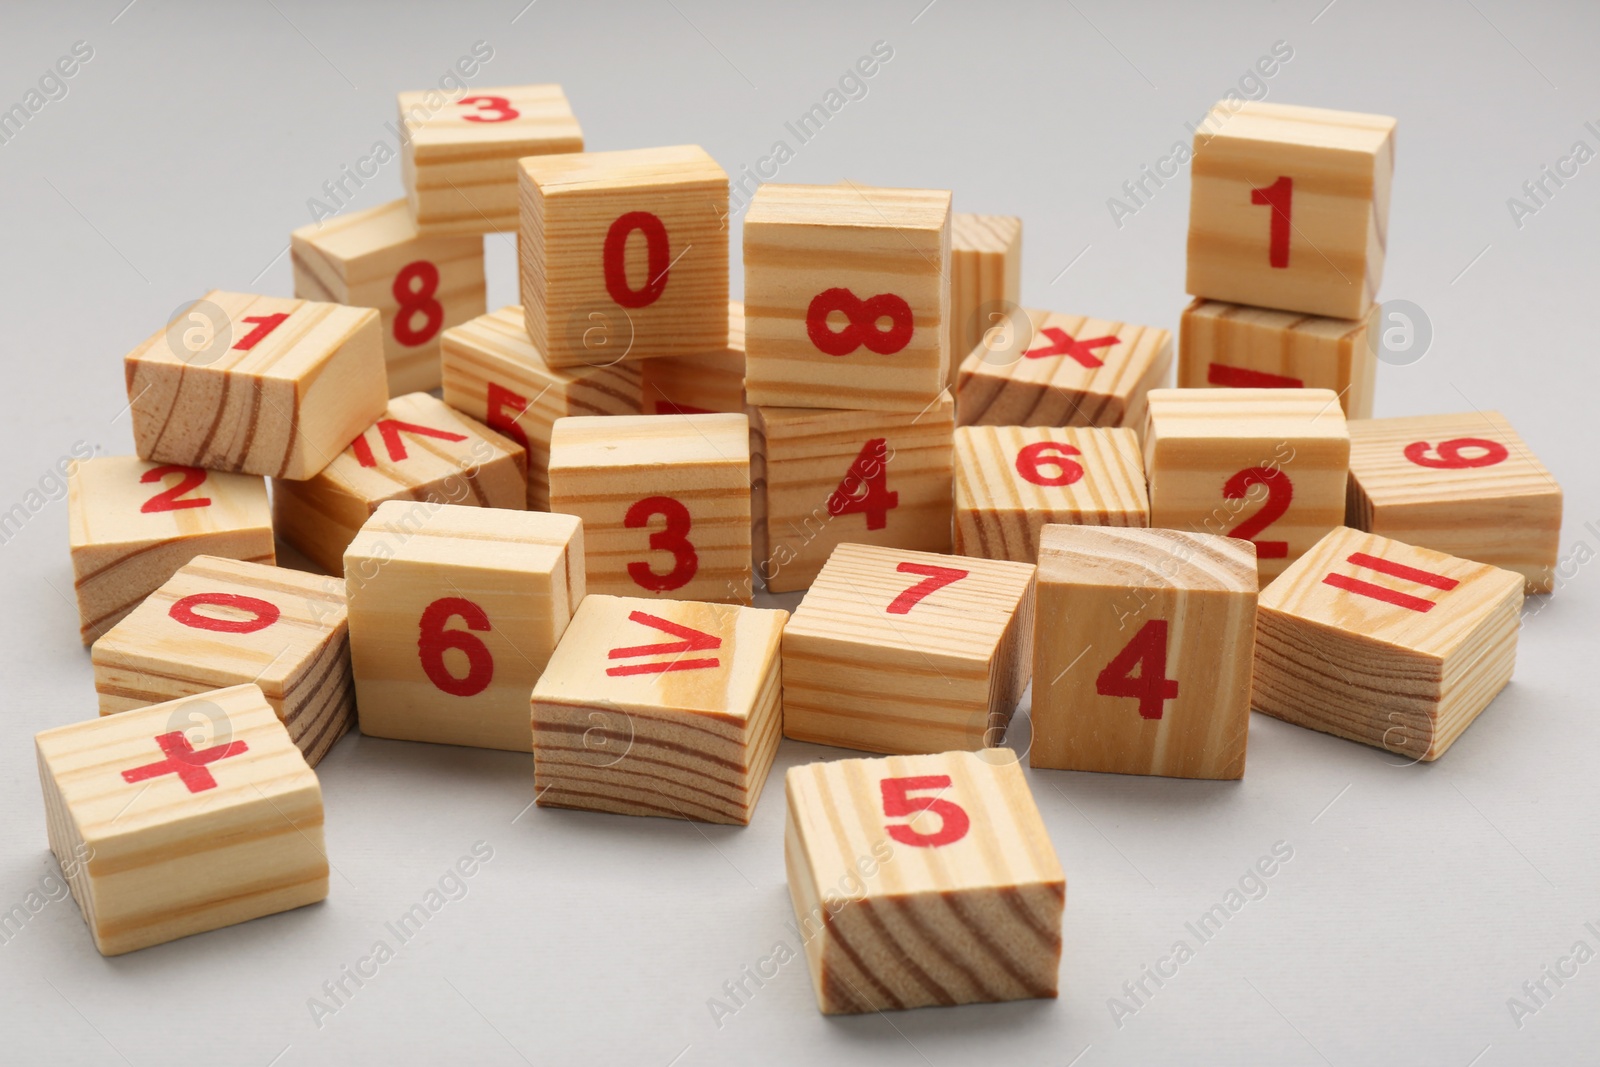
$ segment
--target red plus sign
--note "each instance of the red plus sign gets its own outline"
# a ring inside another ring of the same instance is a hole
[[[182,732],[172,732],[155,737],[155,741],[168,759],[122,771],[122,776],[130,784],[171,774],[177,774],[192,794],[217,787],[217,781],[204,765],[248,751],[245,741],[235,741],[196,752]]]
[[[1120,339],[1115,336],[1106,336],[1080,341],[1072,337],[1059,327],[1045,327],[1040,332],[1054,344],[1048,347],[1025,351],[1025,357],[1033,359],[1059,355],[1068,355],[1085,367],[1091,369],[1103,366],[1103,361],[1093,354],[1092,349],[1116,345]]]

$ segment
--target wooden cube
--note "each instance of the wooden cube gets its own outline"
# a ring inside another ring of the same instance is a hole
[[[1343,527],[1331,532],[1260,594],[1253,684],[1255,709],[1283,720],[1421,760],[1436,760],[1506,685],[1514,669],[1524,578],[1513,572]]]
[[[1478,412],[1351,421],[1351,450],[1346,523],[1355,528],[1521,573],[1527,594],[1553,591],[1563,505],[1562,489],[1499,412]]]
[[[1180,388],[1225,387],[1270,388],[1321,388],[1334,390],[1348,419],[1368,418],[1371,414],[1375,384],[1380,307],[1375,303],[1364,319],[1352,320],[1317,317],[1196,298],[1181,315],[1178,384]]]
[[[471,234],[515,231],[518,224],[518,160],[529,155],[582,152],[583,135],[560,85],[542,84],[468,90],[465,96],[453,100],[438,90],[403,92],[398,95],[400,119],[406,135],[402,142],[403,176],[412,213],[425,233]]]
[[[767,183],[757,189],[743,223],[747,365],[746,388],[750,404],[765,406],[920,412],[939,396],[948,382],[951,242],[951,194],[947,191],[872,188],[855,185],[807,186]]]
[[[981,342],[986,331],[1000,323],[993,317],[1020,303],[1022,220],[1018,217],[953,213],[951,239],[950,371],[947,383],[953,391],[961,361]]]
[[[1148,391],[1165,384],[1172,362],[1171,334],[1163,329],[1024,308],[1004,327],[992,328],[962,362],[958,376],[957,407],[958,425],[1142,427]]]
[[[1374,300],[1382,275],[1394,159],[1395,118],[1262,102],[1232,100],[1219,103],[1195,131],[1187,260],[1187,292],[1210,299],[1347,319],[1363,319]]]
[[[137,452],[142,458],[160,463],[302,480],[316,474],[382,412],[389,399],[378,311],[336,304],[212,291],[125,357],[125,375]]]
[[[200,556],[183,566],[125,618],[92,645],[91,656],[101,715],[110,715],[219,688],[251,683],[259,687],[313,767],[356,720],[343,580],[254,563]]]
[[[278,481],[274,484],[273,516],[279,536],[328,573],[342,574],[345,550],[380,504],[390,500],[422,501],[524,511],[526,502],[526,456],[521,446],[423,392],[393,399],[384,415],[314,478],[300,482]]]
[[[770,592],[788,592],[809,587],[838,544],[849,542],[932,552],[949,552],[954,405],[947,397],[918,413],[778,408],[750,408],[753,491],[755,571]]]
[[[1057,996],[1066,880],[1019,764],[1008,749],[811,763],[788,770],[785,860],[790,892],[820,1009],[824,1015]]]
[[[126,713],[42,731],[35,739],[50,842],[100,953],[113,956],[320,901],[327,896],[329,864],[323,846],[323,808],[319,782],[258,687],[239,685]]]
[[[1052,525],[1044,528],[1039,552],[1038,613],[1053,624],[1038,629],[1033,655],[1032,740],[1030,763],[1035,767],[1207,779],[1239,779],[1245,772],[1257,588],[1254,548],[1240,539],[1171,530]]]
[[[727,174],[702,147],[685,146],[535,157],[521,160],[520,292],[529,334],[550,365],[560,367],[602,366],[625,360],[703,355],[726,346],[729,291],[728,237],[725,225],[729,196]]]
[[[398,200],[303,227],[291,233],[291,252],[296,297],[378,309],[391,396],[434,389],[440,385],[440,333],[486,312],[483,244],[481,236],[420,235],[407,201]]]
[[[67,478],[70,546],[82,641],[86,646],[106,632],[182,566],[198,555],[220,556],[268,564],[275,563],[274,537],[265,481],[261,477],[212,472],[196,468],[151,463],[132,457],[97,457],[75,462]]]
[[[1336,395],[1331,390],[1229,389],[1161,389],[1151,392],[1144,442],[1145,465],[1150,488],[1150,526],[1233,536],[1255,542],[1260,582],[1271,581],[1342,520],[1351,440]]]
[[[350,609],[351,650],[362,732],[373,736],[528,752],[533,746],[526,701],[585,593],[583,528],[574,516],[393,501],[380,505],[345,553],[345,570]]]
[[[845,543],[836,548],[784,631],[784,735],[794,739],[876,752],[923,753],[1000,745],[1016,702],[1028,684],[1034,615],[1034,565]]]
[[[1137,433],[1129,428],[1070,428],[973,426],[955,429],[954,544],[956,554],[1033,563],[1038,559],[1040,528],[1049,523],[1121,527],[1149,526],[1148,498],[1143,460]]]
[[[587,584],[594,593],[750,604],[751,515],[749,429],[744,415],[720,414],[565,418],[554,424],[549,465],[551,510],[581,517],[585,531]]]
[[[613,365],[559,369],[551,367],[527,335],[522,308],[514,304],[450,330],[442,338],[443,396],[445,403],[510,438],[526,450],[527,482],[526,504],[529,510],[549,510],[549,446],[555,420],[570,416],[634,415],[641,414],[641,364],[617,363]]]
[[[742,825],[749,823],[778,746],[781,724],[780,638],[788,612],[720,604],[593,595],[584,600],[532,695],[536,800],[538,805]]]
[[[745,358],[743,304],[730,300],[728,336],[725,346],[702,355],[651,359],[637,363],[642,379],[644,414],[672,414],[741,413],[745,410],[744,387]]]

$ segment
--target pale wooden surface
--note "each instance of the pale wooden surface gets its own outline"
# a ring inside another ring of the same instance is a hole
[[[786,776],[785,862],[791,896],[820,1011],[825,1015],[1057,996],[1066,879],[1015,755],[1000,749],[976,753],[962,752],[820,762],[792,768]],[[897,807],[902,796],[935,810],[889,817],[885,801]],[[944,844],[915,843],[956,834],[964,817],[966,830]]]
[[[750,604],[751,600],[751,470],[748,420],[743,414],[716,414],[564,418],[554,424],[550,463],[550,508],[583,519],[589,588],[595,593]]]
[[[683,146],[533,157],[520,160],[520,292],[529,336],[553,367],[607,366],[616,361],[703,355],[726,345],[729,283],[727,174],[700,146]],[[624,230],[623,278],[615,281],[643,303],[619,302],[607,277],[605,249],[613,229],[638,212],[653,217],[664,231],[666,247],[653,259],[647,229]]]
[[[136,449],[142,459],[298,480],[312,477],[381,413],[389,398],[377,310],[292,299],[213,291],[125,357],[125,373]],[[286,315],[275,325],[244,321]]]
[[[702,355],[650,359],[637,363],[642,379],[643,414],[741,413],[745,410],[744,386],[745,354],[743,304],[739,301],[729,301],[728,339],[723,347]]]
[[[1257,710],[1292,723],[1378,747],[1418,760],[1438,759],[1506,684],[1513,672],[1523,596],[1522,575],[1344,527],[1333,531],[1260,594],[1252,702]],[[1422,573],[1386,573],[1358,554]],[[1328,584],[1327,576],[1364,583],[1365,593]]]
[[[1166,383],[1172,365],[1172,335],[1165,329],[1033,309],[1022,309],[1005,324],[990,328],[976,348],[965,355],[958,374],[957,413],[959,425],[1143,427],[1147,392]],[[1069,344],[1063,353],[1060,339],[1048,332],[1059,330],[1084,352]],[[1093,345],[1112,337],[1115,342]]]
[[[955,212],[952,216],[951,242],[952,250],[950,271],[951,303],[949,315],[950,363],[949,385],[953,390],[960,363],[982,339],[985,332],[998,323],[984,316],[984,312],[997,313],[1001,304],[1018,305],[1020,301],[1020,280],[1022,237],[1022,219],[1011,216],[984,215]]]
[[[582,132],[561,87],[552,83],[491,88],[472,88],[453,100],[436,90],[403,92],[397,95],[401,122],[408,136],[402,144],[403,177],[410,207],[420,226],[428,233],[473,234],[514,231],[518,225],[517,161],[536,154],[581,152],[583,148]],[[491,97],[504,100],[508,108],[494,106]]]
[[[295,296],[304,299],[373,308],[379,310],[389,390],[392,396],[437,388],[440,383],[440,332],[486,312],[483,241],[477,234],[420,236],[408,202],[403,199],[298,228],[290,234]],[[401,297],[406,300],[407,312],[400,315]]]
[[[836,548],[791,619],[784,633],[784,735],[793,739],[875,752],[910,753],[981,748],[1001,744],[1016,702],[1029,681],[1035,598],[1034,565],[845,543]],[[911,588],[938,580],[947,581],[907,606],[900,598]]]
[[[1553,590],[1564,499],[1561,488],[1503,416],[1493,410],[1461,413],[1352,421],[1347,524],[1415,545],[1515,571],[1525,576],[1525,593],[1547,593]]]
[[[343,580],[273,566],[202,556],[189,562],[92,646],[91,655],[101,715],[109,715],[218,688],[253,683],[260,688],[311,765],[315,766],[354,722],[355,714]]]
[[[1138,435],[1130,428],[963,426],[955,429],[954,550],[958,554],[1033,563],[1037,560],[1041,527],[1049,523],[1143,528],[1149,525],[1148,493]]]
[[[242,685],[118,715],[43,731],[35,739],[50,842],[99,951],[108,957],[316,902],[327,897],[329,864],[323,846],[323,808],[319,782],[257,686]],[[156,739],[174,734],[168,745],[187,745],[191,752],[168,756]],[[138,770],[171,760],[183,765],[168,774]]]
[[[350,609],[351,651],[362,733],[380,737],[531,752],[527,699],[584,595],[584,531],[573,516],[398,501],[381,504],[344,555]]]
[[[275,564],[274,536],[265,480],[258,476],[211,472],[189,467],[175,468],[130,457],[106,456],[75,462],[68,476],[69,539],[82,642],[90,645],[182,566],[198,555],[222,556],[266,564]]]
[[[379,504],[389,500],[415,500],[524,511],[526,504],[526,455],[520,446],[426,393],[415,393],[393,399],[382,417],[312,479],[300,482],[274,481],[273,512],[277,534],[328,573],[342,574],[344,551]]]
[[[1151,526],[1230,535],[1243,528],[1257,545],[1258,569],[1263,586],[1343,520],[1350,437],[1336,394],[1327,389],[1215,389],[1153,390],[1144,438],[1145,466],[1150,488]],[[1288,493],[1275,497],[1268,485],[1287,481]],[[1277,518],[1271,519],[1272,512],[1286,496],[1288,503]],[[1258,530],[1250,530],[1264,515],[1272,521]],[[1228,496],[1228,487],[1236,478],[1235,495]]]
[[[750,408],[755,574],[770,592],[790,592],[809,586],[837,545],[846,542],[885,545],[919,551],[946,552],[951,546],[953,405],[947,397],[918,413],[781,408]],[[874,513],[854,510],[851,501],[873,504]]]
[[[840,408],[885,411],[921,411],[945,390],[949,374],[950,256],[951,194],[947,191],[879,188],[856,185],[810,186],[765,183],[757,190],[743,221],[747,366],[746,390],[751,404],[772,407]],[[863,343],[837,356],[816,347],[807,326],[810,307],[822,294],[843,289],[857,301],[902,300],[911,322],[910,335],[901,340],[888,320],[858,313],[858,326],[847,325],[845,314],[836,310],[819,319],[819,327],[834,335],[855,328],[866,331],[871,344],[894,350],[880,353]]]
[[[570,416],[636,415],[641,413],[641,365],[637,363],[558,369],[549,365],[527,335],[522,307],[514,304],[447,331],[442,338],[443,396],[445,403],[519,443],[527,450],[527,509],[549,510],[549,444],[555,420]]]
[[[538,805],[743,825],[749,823],[777,750],[781,726],[780,638],[788,612],[722,604],[594,595],[585,598],[532,695],[535,789]]]
[[[1257,590],[1254,550],[1248,542],[1220,536],[1176,531],[1054,525],[1045,527],[1039,552],[1038,613],[1051,624],[1038,627],[1034,649],[1031,766],[1063,769],[1210,779],[1238,779],[1245,772]]]
[[[1232,101],[1219,103],[1195,132],[1187,258],[1187,292],[1229,302],[1349,319],[1363,318],[1373,301],[1382,276],[1394,160],[1395,119],[1385,116],[1262,102]],[[1273,266],[1270,243],[1275,206],[1253,202],[1253,190],[1266,189],[1285,177],[1292,180],[1286,266]]]

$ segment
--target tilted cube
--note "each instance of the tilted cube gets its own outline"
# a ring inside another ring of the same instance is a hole
[[[1000,325],[1009,310],[1019,305],[1022,232],[1022,219],[1010,216],[981,215],[957,212],[952,214],[951,303],[949,322],[951,371],[947,382],[953,390],[961,361],[977,346],[990,328]]]
[[[642,380],[644,414],[671,414],[740,413],[745,410],[744,385],[745,363],[744,321],[742,301],[730,301],[728,335],[725,345],[702,355],[648,359],[637,364]]]

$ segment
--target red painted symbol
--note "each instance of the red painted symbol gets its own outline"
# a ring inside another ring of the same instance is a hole
[[[218,783],[205,765],[248,751],[245,741],[235,741],[202,750],[196,751],[182,732],[171,732],[154,738],[167,759],[122,771],[122,777],[130,784],[161,777],[170,774],[176,774],[192,794],[218,787]]]
[[[635,211],[622,214],[609,227],[602,249],[603,276],[608,293],[616,303],[625,308],[635,309],[646,307],[660,298],[667,284],[671,264],[669,240],[665,225],[657,215],[644,211]],[[646,244],[646,275],[642,288],[634,289],[630,286],[626,271],[625,253],[628,239],[636,229],[643,234]]]
[[[877,294],[862,301],[847,288],[832,288],[819,293],[809,304],[806,316],[807,335],[817,349],[830,356],[845,356],[864,346],[871,352],[881,355],[893,354],[905,348],[912,338],[914,330],[913,314],[906,300],[893,293]],[[837,310],[849,320],[844,329],[835,332],[828,322],[829,315]],[[882,317],[890,320],[889,330],[881,330],[877,324]]]
[[[464,98],[458,102],[461,106],[476,105],[479,113],[463,115],[463,120],[484,123],[503,122],[518,118],[520,114],[505,97],[485,95]]]
[[[1062,355],[1068,356],[1086,368],[1092,369],[1104,366],[1103,361],[1094,354],[1092,349],[1108,347],[1120,343],[1117,336],[1104,336],[1080,341],[1072,337],[1059,327],[1045,327],[1040,332],[1053,343],[1049,346],[1029,350],[1024,353],[1025,358],[1036,359]]]
[[[169,616],[183,625],[193,628],[216,632],[243,634],[253,633],[273,625],[281,616],[280,608],[270,602],[245,595],[215,592],[189,595],[174,602],[169,611]],[[251,613],[253,617],[248,619],[230,619],[198,614],[194,609],[205,606],[230,608]]]
[[[881,780],[880,785],[884,816],[907,817],[926,811],[939,816],[942,825],[933,833],[917,832],[908,824],[886,824],[885,829],[891,838],[900,843],[914,847],[936,847],[957,842],[970,830],[970,819],[966,811],[957,804],[940,796],[926,797],[910,797],[912,791],[946,790],[952,786],[952,779],[947,775],[898,777]]]
[[[631,659],[653,656],[682,656],[687,653],[720,650],[722,638],[640,611],[633,611],[629,616],[630,621],[642,624],[679,638],[677,642],[662,642],[657,644],[614,648],[609,651],[608,659]],[[684,671],[718,667],[721,663],[717,657],[697,659],[676,659],[611,667],[605,672],[610,676],[624,676]]]
[[[1435,448],[1426,441],[1413,442],[1404,448],[1404,455],[1412,464],[1433,469],[1463,469],[1494,466],[1508,458],[1509,453],[1505,446],[1496,441],[1486,439],[1466,437],[1443,441]],[[1467,449],[1477,450],[1478,455],[1465,455]],[[1436,458],[1427,455],[1431,448],[1438,453]]]
[[[438,269],[431,261],[417,260],[406,265],[397,274],[391,286],[391,292],[398,305],[393,324],[393,334],[398,343],[408,347],[419,346],[431,340],[440,331],[444,316],[443,306],[435,297],[441,280]],[[421,329],[413,327],[413,319],[419,312],[424,317]]]
[[[1213,362],[1209,364],[1207,380],[1210,385],[1226,387],[1249,388],[1303,388],[1305,383],[1300,379],[1246,368],[1230,366]]]
[[[233,346],[234,350],[249,351],[285,321],[289,318],[289,313],[277,313],[272,315],[244,317],[242,322],[254,325],[256,328],[245,335]]]
[[[901,562],[896,569],[899,573],[922,575],[924,580],[915,584],[899,594],[886,608],[886,613],[899,614],[908,614],[912,607],[937,590],[967,577],[970,572],[964,569],[908,562]]]
[[[208,472],[199,468],[175,465],[163,465],[145,471],[139,480],[143,484],[157,483],[170,474],[180,474],[182,478],[178,484],[164,490],[145,502],[140,513],[156,513],[187,509],[208,507],[213,501],[207,497],[180,499],[184,494],[201,486],[206,480]]]
[[[1058,442],[1040,441],[1028,444],[1017,453],[1014,466],[1020,476],[1033,484],[1046,487],[1058,487],[1073,484],[1081,479],[1085,472],[1082,465],[1068,458],[1070,456],[1081,456],[1081,451],[1074,446]],[[1046,465],[1056,466],[1056,474],[1046,474],[1039,468]]]
[[[1280,176],[1270,185],[1264,188],[1251,188],[1251,203],[1257,206],[1270,206],[1272,212],[1269,230],[1269,263],[1272,268],[1285,268],[1289,267],[1293,188],[1293,179],[1287,176]]]
[[[1259,559],[1287,559],[1288,546],[1286,541],[1267,541],[1255,540],[1256,536],[1285,514],[1293,501],[1293,483],[1279,468],[1255,467],[1236,472],[1224,485],[1223,498],[1231,500],[1244,500],[1250,488],[1259,484],[1267,489],[1266,499],[1258,511],[1227,532],[1227,536],[1254,542]]]
[[[835,517],[851,514],[864,514],[868,530],[885,529],[889,511],[899,506],[898,493],[887,488],[887,439],[877,438],[865,442],[846,474],[827,501],[827,511]]]
[[[1178,681],[1166,677],[1168,630],[1167,620],[1151,620],[1146,622],[1130,641],[1107,665],[1097,677],[1096,692],[1104,696],[1137,698],[1140,717],[1157,721],[1162,718],[1166,701],[1176,699],[1179,693]],[[1136,667],[1140,669],[1137,677],[1132,673]]]
[[[407,433],[455,442],[467,440],[465,435],[423,426],[394,419],[381,419],[375,425],[386,448],[390,461],[399,462],[408,458],[408,453],[401,433]],[[362,467],[377,467],[377,461],[364,433],[352,442],[351,448]]]
[[[478,604],[461,597],[444,597],[430,603],[419,618],[418,657],[427,677],[441,692],[460,697],[472,697],[482,692],[493,682],[494,662],[492,654],[483,641],[466,631],[447,628],[451,618],[460,617],[469,631],[492,632],[492,626],[487,614]],[[459,678],[452,674],[444,658],[444,653],[452,649],[461,652],[468,661],[467,674]]]
[[[1428,612],[1437,602],[1394,590],[1342,574],[1332,573],[1323,577],[1324,584],[1418,612]],[[1444,591],[1452,590],[1459,584],[1458,580],[1356,551],[1347,557],[1347,561],[1363,568]]]
[[[516,421],[528,410],[529,402],[527,398],[493,382],[488,382],[486,392],[486,424],[519,444],[525,449],[529,449],[529,442],[525,432]]]
[[[660,514],[665,520],[663,529],[651,532],[648,538],[648,549],[672,553],[673,568],[665,573],[656,573],[647,561],[630,561],[627,566],[629,577],[642,588],[654,592],[664,592],[681,588],[693,579],[698,570],[698,554],[688,536],[692,528],[692,517],[686,506],[677,499],[664,496],[654,496],[635,502],[624,515],[624,528],[635,529],[647,527],[652,518]]]

